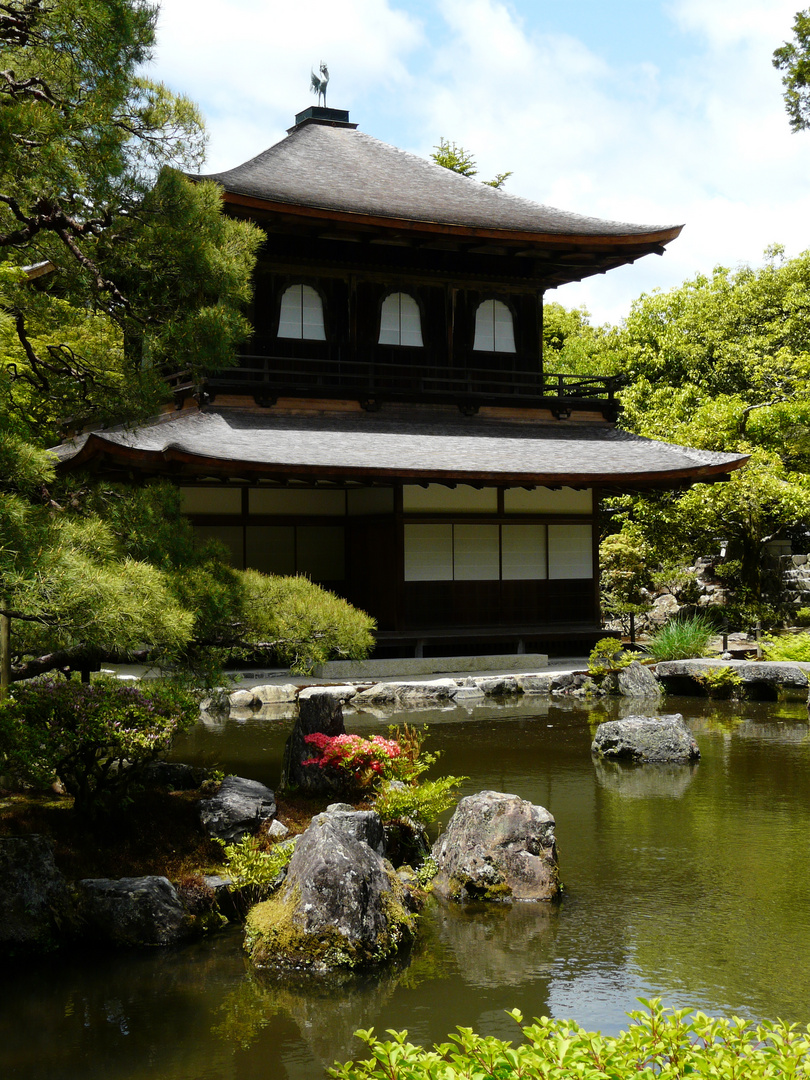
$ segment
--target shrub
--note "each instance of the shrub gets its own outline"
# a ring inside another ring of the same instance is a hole
[[[337,770],[344,775],[347,794],[356,795],[365,793],[374,794],[374,808],[386,823],[408,818],[421,824],[428,824],[453,803],[455,792],[464,778],[451,776],[419,783],[419,778],[438,760],[439,754],[423,751],[427,728],[420,731],[406,724],[401,728],[389,728],[389,738],[375,735],[368,739],[352,734],[333,736],[317,733],[305,737],[305,741],[316,748],[317,756],[302,763]]]
[[[388,823],[408,819],[424,826],[429,825],[454,803],[458,788],[464,778],[451,776],[423,782],[412,786],[394,783],[383,788],[376,797],[374,807],[384,822]]]
[[[625,1080],[639,1076],[675,1080],[690,1077],[741,1078],[759,1080],[774,1077],[806,1077],[810,1068],[810,1037],[792,1025],[770,1021],[754,1027],[739,1019],[715,1019],[687,1009],[677,1011],[663,1008],[658,999],[641,1000],[648,1011],[628,1014],[634,1023],[614,1037],[588,1031],[571,1021],[555,1020],[545,1017],[521,1028],[526,1041],[518,1045],[489,1036],[483,1037],[463,1027],[445,1043],[426,1049],[407,1042],[407,1031],[390,1031],[390,1040],[377,1040],[372,1029],[355,1033],[368,1047],[371,1058],[332,1067],[328,1074],[337,1080],[460,1080],[472,1077],[541,1077],[545,1080]],[[522,1016],[516,1009],[509,1014],[522,1026]]]
[[[122,800],[131,784],[139,778],[146,764],[169,751],[176,734],[195,723],[199,711],[196,699],[173,684],[156,681],[134,685],[103,677],[89,684],[51,678],[13,686],[11,694],[0,703],[0,760],[5,759],[5,769],[34,783],[50,783],[57,777],[74,800],[74,810],[88,817]]]
[[[269,898],[281,882],[281,874],[291,860],[295,847],[294,840],[287,840],[267,848],[266,839],[246,834],[239,842],[230,845],[220,842],[224,848],[227,873],[231,880],[229,891],[233,897],[236,908],[244,915],[251,907]]]
[[[603,675],[619,670],[630,665],[636,657],[632,654],[624,651],[620,639],[610,637],[601,639],[595,644],[589,656],[588,667],[589,673],[594,676]]]
[[[345,600],[315,584],[304,576],[282,577],[264,575],[252,570],[243,571],[245,640],[255,644],[254,651],[274,654],[278,661],[297,673],[310,674],[316,665],[336,658],[363,659],[369,655],[374,646],[375,621],[364,612],[355,608]]]
[[[725,699],[739,696],[744,684],[743,679],[731,668],[723,667],[708,669],[695,677],[697,681],[706,687],[709,697],[716,699]]]
[[[810,626],[810,607],[801,607],[796,610],[794,617],[795,625],[800,626]]]
[[[810,633],[806,632],[800,634],[784,635],[763,646],[763,655],[767,660],[780,661],[810,662]]]
[[[699,614],[689,618],[675,617],[652,635],[646,647],[647,654],[657,661],[676,660],[700,657],[704,655],[710,641],[716,632],[711,620]]]

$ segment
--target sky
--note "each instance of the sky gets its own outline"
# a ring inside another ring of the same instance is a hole
[[[311,69],[326,60],[330,72],[327,105],[346,110],[365,133],[426,158],[442,137],[473,153],[483,180],[511,169],[506,190],[536,202],[606,219],[661,226],[683,224],[685,229],[664,254],[546,293],[547,299],[588,310],[595,324],[620,322],[640,294],[672,288],[717,266],[762,265],[765,247],[782,243],[789,258],[810,247],[810,132],[791,134],[782,99],[781,73],[772,67],[772,51],[790,38],[799,0],[298,0],[162,0],[152,75],[199,104],[210,134],[206,173],[232,168],[283,138],[298,112],[317,102],[309,89]]]

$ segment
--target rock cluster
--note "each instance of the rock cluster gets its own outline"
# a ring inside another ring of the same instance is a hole
[[[247,833],[254,832],[264,822],[273,819],[276,813],[275,793],[261,782],[234,776],[224,778],[219,791],[209,799],[201,800],[199,804],[200,820],[208,835],[230,843],[238,842]]]

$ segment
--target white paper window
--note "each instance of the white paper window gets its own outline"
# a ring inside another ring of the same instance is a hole
[[[470,525],[454,525],[454,580],[498,580],[500,572],[499,559],[499,529],[497,525],[472,524]]]
[[[315,289],[309,285],[297,284],[288,288],[282,296],[279,323],[278,337],[292,339],[325,340],[325,335],[322,299]]]
[[[404,577],[406,581],[443,580],[453,580],[453,549],[452,524],[411,524],[404,527]]]
[[[416,301],[406,293],[393,293],[385,298],[381,307],[379,344],[419,347],[423,346],[420,311]]]
[[[208,488],[204,487],[194,488],[180,488],[182,501],[181,506],[184,514],[241,514],[242,502],[242,494],[240,489],[234,488]]]
[[[474,351],[516,353],[515,345],[513,316],[507,305],[501,301],[489,299],[480,304],[476,311],[474,347]]]
[[[542,524],[503,524],[502,529],[502,580],[533,580],[547,578],[546,551],[546,526]]]
[[[307,515],[338,516],[345,516],[345,492],[337,490],[327,490],[323,491],[308,489],[271,489],[253,488],[249,494],[249,506],[251,514]]]
[[[591,579],[593,574],[592,527],[588,524],[563,524],[555,525],[549,524],[548,532],[549,577],[553,579]]]

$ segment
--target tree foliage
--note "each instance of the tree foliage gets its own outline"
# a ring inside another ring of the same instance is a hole
[[[4,406],[39,427],[70,417],[79,425],[113,408],[119,419],[154,405],[163,388],[154,373],[165,362],[177,368],[223,366],[247,328],[238,308],[248,297],[249,279],[259,234],[252,226],[223,218],[215,187],[191,184],[177,169],[197,168],[204,158],[205,134],[194,104],[139,74],[152,53],[157,7],[143,0],[12,0],[0,6],[0,34],[5,69],[0,75],[0,352]]]
[[[472,178],[478,175],[478,170],[476,161],[472,154],[454,142],[441,138],[439,144],[434,147],[434,152],[429,156],[436,164],[467,177]],[[497,189],[501,188],[512,174],[511,170],[504,173],[498,173],[493,179],[482,182],[486,185]]]
[[[810,10],[802,10],[795,15],[793,27],[793,40],[785,43],[773,52],[773,65],[784,72],[782,80],[785,89],[783,96],[791,127],[794,132],[807,129],[810,124]]]
[[[779,246],[767,250],[762,267],[717,268],[668,291],[639,296],[621,326],[593,328],[584,313],[548,305],[544,329],[546,365],[562,370],[623,376],[621,425],[637,434],[706,450],[752,455],[747,467],[732,474],[728,483],[698,484],[687,491],[623,497],[610,500],[611,531],[620,530],[624,539],[608,542],[605,583],[608,608],[630,601],[616,575],[629,570],[619,557],[640,544],[646,547],[645,563],[651,568],[666,561],[689,565],[699,556],[718,554],[721,539],[727,542],[728,559],[720,570],[733,597],[734,619],[769,617],[778,576],[766,557],[765,545],[776,538],[794,538],[801,543],[810,517],[810,252],[788,260]]]

